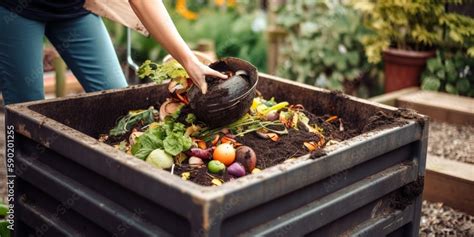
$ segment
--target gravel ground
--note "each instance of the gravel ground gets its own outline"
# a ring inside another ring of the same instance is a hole
[[[457,211],[449,207],[443,205],[443,203],[434,203],[423,201],[422,214],[421,224],[420,229],[420,237],[436,237],[440,236],[459,237],[474,237],[474,216],[471,216],[462,212]]]
[[[428,149],[428,153],[444,158],[474,164],[474,126],[458,126],[450,124],[437,122],[430,122],[429,140]]]

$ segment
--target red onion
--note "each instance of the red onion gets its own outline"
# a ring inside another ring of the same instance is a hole
[[[246,174],[245,169],[243,165],[237,162],[232,163],[227,169],[228,174],[229,174],[236,177],[240,177],[245,175]]]
[[[236,161],[242,164],[248,172],[250,172],[255,168],[257,159],[256,156],[256,155],[252,148],[251,148],[247,146],[241,146],[236,149]]]
[[[211,154],[212,150],[211,148],[205,149],[196,148],[192,148],[186,153],[190,156],[194,156],[203,159],[210,159]]]

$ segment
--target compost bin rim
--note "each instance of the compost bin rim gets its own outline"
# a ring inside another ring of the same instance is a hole
[[[313,161],[309,159],[310,154],[303,155],[291,162],[279,164],[264,170],[259,174],[246,176],[218,187],[212,187],[202,186],[189,181],[185,181],[175,175],[167,174],[175,177],[168,179],[168,176],[160,174],[169,172],[156,169],[134,157],[123,152],[118,151],[108,144],[98,142],[96,139],[66,125],[35,111],[30,108],[36,105],[56,102],[65,100],[78,99],[84,97],[98,96],[110,92],[130,90],[144,87],[157,86],[154,82],[141,85],[136,85],[125,88],[115,89],[72,96],[10,105],[6,106],[7,110],[15,113],[19,116],[29,119],[33,118],[35,122],[55,132],[59,132],[63,135],[71,136],[70,132],[80,134],[85,138],[81,142],[89,145],[89,148],[111,158],[105,151],[113,151],[119,155],[113,160],[136,171],[141,172],[164,184],[168,184],[173,189],[193,195],[193,199],[198,198],[196,201],[208,201],[222,195],[228,194],[252,185],[255,185],[265,180],[269,180],[274,177],[283,174],[280,172],[274,172],[274,170],[283,170],[286,172],[290,170],[295,170]],[[350,148],[355,144],[372,141],[388,133],[395,132],[403,128],[411,126],[416,123],[413,118],[407,124],[400,126],[394,126],[361,134],[330,147],[329,153],[323,156],[326,157]],[[295,85],[324,93],[331,93],[330,91],[312,86],[265,74],[258,73],[264,77],[284,83]],[[396,108],[368,101],[351,96],[343,95],[349,100],[353,100],[357,102],[393,111],[398,109]],[[18,112],[26,112],[27,115],[33,115],[30,118],[26,117]],[[90,145],[96,143],[102,150],[95,146]],[[44,141],[36,141],[44,145]],[[90,168],[96,172],[96,169]],[[129,163],[137,163],[132,165]]]
[[[280,77],[260,72],[258,73],[259,77],[262,77],[273,80],[283,83],[293,85],[307,89],[311,90],[326,93],[330,93],[334,91],[331,91],[331,90],[310,85],[300,82],[294,81]],[[365,99],[343,93],[341,92],[345,98],[361,103],[372,106],[375,106],[385,110],[394,111],[399,110],[396,107]],[[417,112],[417,114],[423,117],[428,117],[425,115],[421,114]]]
[[[157,169],[146,163],[146,162],[124,152],[120,151],[109,145],[98,141],[97,139],[35,111],[28,108],[34,104],[38,104],[35,102],[20,104],[8,105],[7,109],[23,117],[19,112],[25,112],[31,115],[28,119],[32,119],[43,127],[68,137],[75,138],[79,135],[82,140],[76,140],[76,142],[87,144],[89,148],[104,155],[107,159],[111,159],[136,171],[141,172],[160,182],[171,185],[170,187],[177,188],[182,192],[188,193],[201,200],[195,200],[201,202],[212,200],[222,195],[228,194],[251,185],[256,185],[260,182],[282,174],[291,170],[296,170],[301,167],[316,160],[325,159],[336,153],[341,153],[349,149],[355,145],[375,140],[387,134],[398,130],[404,127],[416,125],[416,122],[411,120],[408,123],[401,126],[394,126],[361,134],[333,145],[323,148],[324,155],[313,160],[310,153],[300,156],[289,162],[278,164],[263,170],[258,174],[245,176],[217,187],[209,186],[204,186],[188,181],[183,180],[167,171]],[[45,144],[44,141],[36,141],[50,148],[49,144]]]

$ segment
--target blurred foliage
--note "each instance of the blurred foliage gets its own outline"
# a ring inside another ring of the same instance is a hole
[[[215,50],[218,57],[224,57],[229,56],[238,57],[249,61],[253,64],[261,71],[266,71],[266,41],[264,35],[265,16],[258,10],[256,4],[241,5],[248,1],[237,1],[235,7],[231,7],[227,5],[223,7],[212,1],[210,4],[206,3],[199,5],[188,5],[188,8],[198,13],[196,20],[188,20],[177,12],[174,8],[175,1],[168,1],[166,5],[169,12],[178,30],[185,41],[194,49],[200,41],[207,40],[211,40],[215,45]],[[148,59],[155,61],[161,60],[167,53],[154,39],[145,37],[137,33],[132,33],[132,49],[133,59],[139,64]],[[122,62],[125,58],[126,40],[126,31],[124,27],[110,21],[106,21],[106,25],[113,40]],[[191,3],[196,1],[187,1]]]
[[[460,47],[465,49],[470,56],[474,57],[474,19],[469,17],[454,13],[450,13],[446,11],[446,3],[461,4],[463,0],[441,0],[437,1],[431,0],[386,0],[382,1],[374,0],[352,0],[355,9],[360,10],[364,15],[364,21],[367,27],[373,30],[373,34],[364,37],[363,42],[365,46],[365,52],[370,62],[380,62],[382,51],[389,47],[408,50],[427,50],[435,48],[455,48]]]
[[[440,91],[449,92],[447,93],[467,96],[474,97],[474,58],[471,58],[465,55],[464,51],[458,51],[454,53],[445,51],[437,51],[437,57],[428,60],[426,69],[422,76],[422,89],[427,90]]]
[[[366,35],[368,30],[361,24],[361,17],[359,13],[339,1],[321,0],[290,0],[278,11],[277,23],[288,32],[280,52],[282,61],[279,73],[283,76],[301,82],[331,89],[343,90],[347,93],[354,94],[365,97],[369,96],[369,92],[366,87],[360,85],[362,80],[373,84],[369,78],[379,78],[381,74],[377,67],[369,64],[365,56],[363,46],[360,40]]]

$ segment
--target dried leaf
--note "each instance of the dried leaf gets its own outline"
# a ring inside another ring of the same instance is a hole
[[[181,165],[183,161],[187,159],[187,156],[183,153],[182,152],[180,153],[179,154],[175,156],[175,163],[179,165]]]
[[[254,174],[260,173],[262,170],[258,168],[254,168],[251,173]]]
[[[199,148],[203,149],[207,149],[207,145],[205,141],[199,140],[201,141],[197,141],[199,142],[197,143]]]
[[[180,94],[176,93],[177,98],[182,102],[185,104],[189,104],[189,100],[187,96],[185,95]]]
[[[182,173],[181,174],[181,178],[184,180],[189,180],[190,176],[190,172],[184,172]]]
[[[332,116],[327,119],[326,118],[326,122],[330,123],[331,122],[337,119],[338,117],[334,115],[335,116]]]
[[[236,142],[236,140],[231,138],[227,136],[223,136],[221,139],[221,143],[228,143],[235,144]]]
[[[274,133],[267,133],[267,135],[271,140],[276,142],[277,140],[278,142],[279,138],[278,134]]]
[[[100,141],[98,142],[104,142],[108,140],[108,135],[106,134],[102,134],[100,135],[98,140]]]
[[[313,142],[304,142],[304,146],[310,151],[313,151],[317,149],[317,147],[315,143]]]
[[[213,146],[217,145],[217,144],[219,140],[220,136],[216,134],[214,137],[214,139],[212,141],[212,145],[215,145]]]
[[[214,178],[213,180],[212,178],[211,184],[212,182],[213,186],[219,186],[223,184],[223,181],[219,180],[221,179]]]

